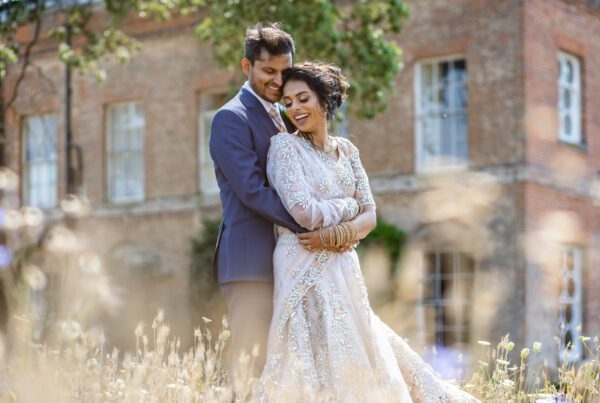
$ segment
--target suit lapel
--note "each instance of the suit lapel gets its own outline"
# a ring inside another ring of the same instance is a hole
[[[261,123],[270,137],[278,133],[278,130],[271,118],[265,109],[260,102],[254,95],[244,88],[242,87],[240,94],[240,100],[247,108],[251,110],[249,116],[255,119]]]

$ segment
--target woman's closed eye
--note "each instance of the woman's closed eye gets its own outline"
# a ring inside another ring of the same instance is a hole
[[[308,102],[309,98],[307,97],[305,98],[298,99],[298,100],[300,103],[304,103]],[[292,107],[293,103],[291,102],[285,102],[284,104],[285,108],[289,108]]]

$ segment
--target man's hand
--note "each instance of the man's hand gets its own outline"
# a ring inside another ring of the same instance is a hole
[[[315,251],[325,249],[332,252],[339,253],[344,252],[351,251],[354,245],[344,245],[340,247],[329,247],[325,248],[320,238],[320,230],[309,232],[301,234],[298,234],[299,242],[306,250],[311,251]],[[323,236],[325,240],[329,239],[329,235],[326,230],[323,230]]]

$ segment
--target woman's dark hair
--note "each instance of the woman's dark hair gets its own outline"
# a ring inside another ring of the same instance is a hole
[[[256,60],[260,58],[263,48],[271,55],[275,56],[287,54],[291,54],[293,59],[295,52],[295,48],[293,39],[290,34],[282,30],[281,25],[277,23],[266,25],[258,22],[253,28],[246,30],[245,47],[245,56],[253,65]]]
[[[304,62],[283,71],[282,76],[284,86],[289,80],[305,82],[310,89],[316,93],[320,104],[326,112],[326,119],[333,119],[335,110],[341,107],[346,98],[346,92],[349,87],[348,81],[341,73],[340,68],[334,65],[317,62]]]

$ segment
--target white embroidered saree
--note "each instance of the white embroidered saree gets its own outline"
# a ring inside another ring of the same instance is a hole
[[[371,308],[356,252],[333,253],[326,251],[307,251],[299,245],[296,235],[284,228],[277,227],[278,236],[274,257],[274,312],[270,330],[266,364],[256,395],[257,400],[272,402],[323,401],[356,402],[362,401],[429,402],[449,401],[466,402],[477,400],[441,379],[404,341],[375,315]],[[358,151],[350,141],[337,137],[339,157],[336,161],[303,138],[292,134],[279,134],[272,138],[267,167],[270,183],[277,191],[287,209],[299,224],[309,229],[331,226],[355,217],[359,205],[375,204],[370,189],[367,176],[361,164]]]

